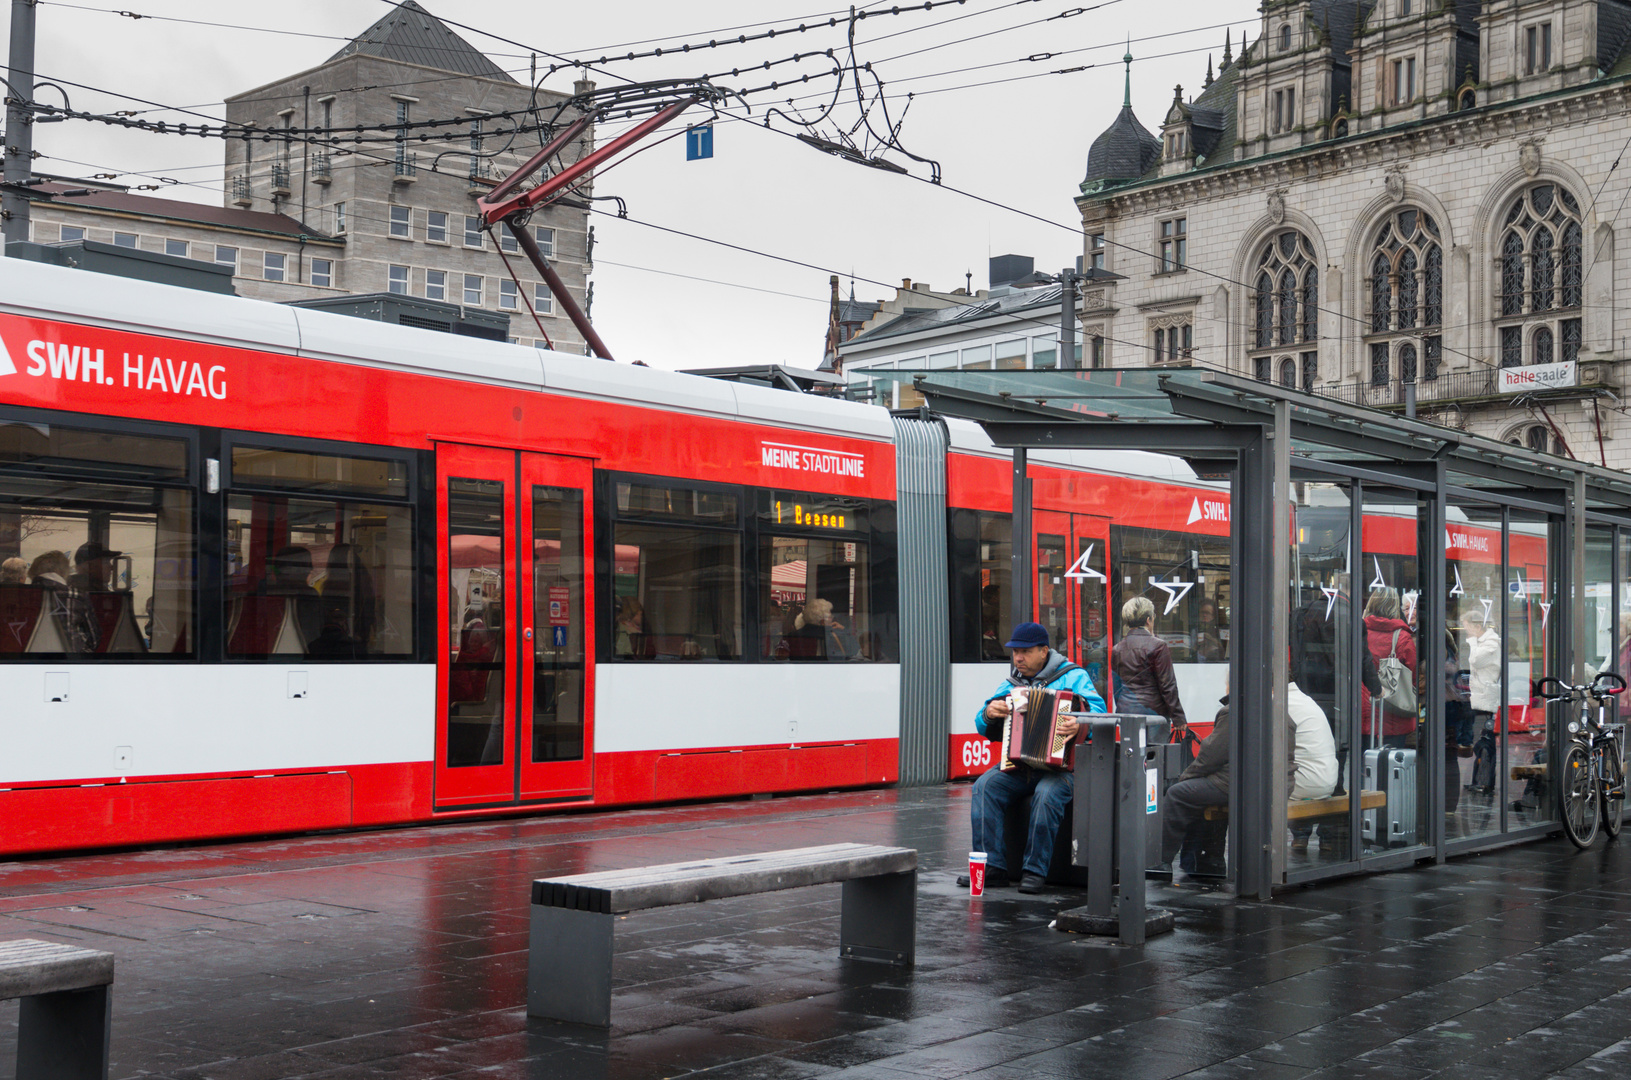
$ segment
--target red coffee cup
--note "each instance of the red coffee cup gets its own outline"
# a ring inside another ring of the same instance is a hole
[[[987,863],[987,852],[971,851],[969,858],[969,871],[970,893],[971,897],[982,897],[984,892]]]

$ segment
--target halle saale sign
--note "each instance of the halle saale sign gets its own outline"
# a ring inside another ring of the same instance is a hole
[[[1578,362],[1565,362],[1500,369],[1498,388],[1500,393],[1517,393],[1529,391],[1566,388],[1578,385]]]

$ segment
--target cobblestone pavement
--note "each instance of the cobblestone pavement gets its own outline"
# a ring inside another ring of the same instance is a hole
[[[1424,868],[1287,891],[1268,904],[1152,886],[1152,900],[1177,911],[1178,931],[1132,949],[1048,929],[1054,913],[1085,898],[1066,889],[1030,898],[1005,889],[973,901],[953,883],[968,846],[968,787],[846,793],[0,863],[0,939],[36,936],[115,952],[113,1075],[225,1080],[395,1078],[869,1077],[1114,1078],[1464,1077],[1631,1076],[1631,837],[1581,854],[1559,838]],[[837,958],[837,885],[638,913],[619,923],[611,1032],[528,1020],[524,1012],[528,886],[530,878],[847,840],[913,846],[921,851],[918,964],[911,972]],[[0,1020],[0,1070],[10,1069],[17,1008],[8,1003]]]

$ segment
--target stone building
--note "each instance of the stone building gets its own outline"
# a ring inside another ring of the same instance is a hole
[[[219,208],[144,196],[113,187],[89,196],[34,204],[32,238],[41,244],[83,238],[234,265],[238,294],[277,302],[351,293],[393,292],[509,314],[513,339],[539,345],[546,336],[560,351],[584,352],[584,341],[505,229],[495,230],[503,249],[478,227],[475,202],[542,145],[533,117],[567,123],[578,115],[558,110],[566,95],[540,90],[535,94],[414,1],[404,0],[323,64],[226,99],[226,119],[233,125],[252,125],[265,135],[225,142],[226,204]],[[587,310],[592,246],[587,210],[556,205],[534,214],[528,226],[579,305]],[[335,140],[277,133],[302,128],[341,129]],[[567,164],[593,145],[592,127],[561,158]],[[392,129],[356,131],[358,126],[387,125]],[[590,91],[594,84],[580,81],[574,92]]]
[[[1631,103],[1631,2],[1609,0],[1264,0],[1257,36],[1235,58],[1229,44],[1216,79],[1209,65],[1199,95],[1177,90],[1153,132],[1137,121],[1130,100],[1091,148],[1079,197],[1086,260],[1122,276],[1085,294],[1081,323],[1106,341],[1104,365],[1205,364],[1363,404],[1398,409],[1413,381],[1423,419],[1612,466],[1631,467],[1631,433],[1619,397],[1631,312],[1618,303],[1618,217],[1631,192],[1631,174],[1615,167],[1627,146],[1625,115]]]

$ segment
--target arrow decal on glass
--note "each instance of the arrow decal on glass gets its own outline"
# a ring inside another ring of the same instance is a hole
[[[1465,596],[1466,592],[1463,586],[1458,567],[1453,567],[1455,578],[1455,584],[1448,594],[1450,596]]]
[[[1373,565],[1377,574],[1369,586],[1372,589],[1385,589],[1387,587],[1379,561],[1378,557],[1373,554]]]
[[[1553,606],[1551,602],[1538,602],[1542,612],[1542,629],[1545,630],[1551,607]]]
[[[1105,575],[1088,565],[1096,544],[1089,544],[1086,550],[1071,566],[1063,576],[1068,579],[1081,579],[1096,578],[1102,581],[1107,581]]]
[[[1325,615],[1327,622],[1331,618],[1335,602],[1340,592],[1340,588],[1335,586],[1321,586],[1320,590],[1327,600],[1327,607]]]
[[[1175,607],[1193,587],[1195,583],[1176,580],[1169,582],[1159,581],[1151,575],[1148,579],[1150,586],[1163,590],[1169,598],[1162,615],[1170,614]]]
[[[1491,615],[1492,599],[1481,599],[1480,601],[1483,606],[1486,625],[1488,625]]]

